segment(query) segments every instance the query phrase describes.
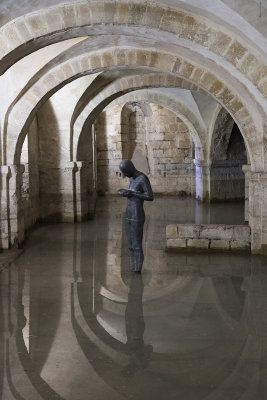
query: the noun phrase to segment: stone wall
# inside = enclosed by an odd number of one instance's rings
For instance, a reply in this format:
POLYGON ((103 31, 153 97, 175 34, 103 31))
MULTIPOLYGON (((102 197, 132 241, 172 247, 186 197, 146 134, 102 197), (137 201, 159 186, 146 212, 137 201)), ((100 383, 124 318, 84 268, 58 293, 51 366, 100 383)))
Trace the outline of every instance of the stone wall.
POLYGON ((70 146, 71 138, 70 134, 72 121, 71 118, 81 91, 87 88, 88 82, 88 77, 84 77, 82 81, 78 82, 74 82, 60 90, 45 103, 38 113, 39 159, 40 203, 40 219, 44 221, 49 221, 56 222, 60 221, 69 222, 77 221, 86 219, 92 215, 94 211, 95 202, 94 167, 94 156, 93 152, 94 144, 94 137, 91 127, 85 146, 86 159, 82 161, 76 162, 70 161, 70 146))
POLYGON ((250 227, 243 225, 201 224, 202 225, 190 224, 174 224, 170 225, 167 225, 166 229, 167 249, 181 251, 204 250, 239 251, 250 250, 251 238, 250 227))
POLYGON ((122 158, 131 157, 137 168, 148 174, 154 193, 163 194, 194 195, 195 189, 195 169, 193 163, 193 147, 188 128, 174 113, 163 107, 153 104, 149 104, 151 115, 145 115, 135 106, 128 114, 128 120, 121 116, 122 107, 116 106, 105 110, 96 121, 98 184, 98 191, 115 193, 119 187, 126 184, 120 175, 118 167, 122 158))

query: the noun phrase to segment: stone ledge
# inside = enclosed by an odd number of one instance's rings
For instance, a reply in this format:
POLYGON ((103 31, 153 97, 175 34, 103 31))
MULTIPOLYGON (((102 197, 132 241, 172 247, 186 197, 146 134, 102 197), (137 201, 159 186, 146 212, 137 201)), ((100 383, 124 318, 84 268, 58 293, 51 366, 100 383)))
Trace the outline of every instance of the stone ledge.
POLYGON ((250 227, 246 225, 234 225, 212 224, 201 225, 191 224, 172 224, 166 226, 167 250, 188 251, 196 250, 217 251, 250 251, 251 247, 251 236, 250 227))

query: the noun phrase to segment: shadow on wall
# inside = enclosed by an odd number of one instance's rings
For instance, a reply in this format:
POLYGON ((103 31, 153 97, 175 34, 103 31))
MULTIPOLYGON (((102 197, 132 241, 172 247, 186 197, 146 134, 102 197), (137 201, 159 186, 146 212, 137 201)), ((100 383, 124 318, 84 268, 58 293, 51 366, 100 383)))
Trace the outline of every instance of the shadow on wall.
POLYGON ((126 103, 123 108, 121 114, 121 124, 122 146, 122 159, 131 159, 137 169, 141 171, 147 175, 150 171, 147 144, 147 140, 146 117, 152 116, 152 112, 150 107, 148 104, 133 102, 131 103, 126 103))
MULTIPOLYGON (((51 102, 49 99, 39 111, 37 115, 38 120, 39 150, 39 169, 40 191, 40 220, 48 222, 57 222, 61 221, 64 208, 63 198, 67 187, 64 188, 64 182, 62 174, 66 172, 62 167, 61 158, 60 160, 61 147, 58 122, 51 102)), ((69 180, 69 184, 72 185, 72 178, 70 174, 69 180)))

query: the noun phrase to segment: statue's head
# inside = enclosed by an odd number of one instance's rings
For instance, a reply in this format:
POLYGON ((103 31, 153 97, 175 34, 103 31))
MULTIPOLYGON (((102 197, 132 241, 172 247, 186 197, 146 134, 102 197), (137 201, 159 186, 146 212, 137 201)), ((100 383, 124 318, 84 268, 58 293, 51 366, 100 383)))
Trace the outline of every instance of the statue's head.
POLYGON ((119 166, 120 169, 123 174, 128 177, 133 177, 136 170, 132 161, 128 160, 122 160, 119 166))

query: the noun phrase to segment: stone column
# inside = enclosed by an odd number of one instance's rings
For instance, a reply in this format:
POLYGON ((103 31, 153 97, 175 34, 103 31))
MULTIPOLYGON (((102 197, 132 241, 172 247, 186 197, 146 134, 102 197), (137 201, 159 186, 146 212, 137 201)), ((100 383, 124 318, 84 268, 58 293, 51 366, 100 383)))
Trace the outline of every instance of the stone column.
POLYGON ((6 165, 0 167, 1 172, 0 179, 1 179, 0 186, 1 190, 0 192, 1 198, 0 219, 1 227, 0 244, 0 248, 5 249, 9 248, 9 244, 10 242, 9 238, 10 234, 9 213, 9 207, 8 209, 9 200, 8 185, 8 181, 10 177, 10 168, 6 165))
POLYGON ((267 251, 267 173, 259 172, 251 172, 249 182, 249 224, 251 228, 251 249, 253 253, 257 253, 262 254, 267 251))
POLYGON ((75 217, 75 205, 76 203, 74 193, 76 193, 74 186, 75 184, 74 176, 75 176, 76 163, 72 162, 64 162, 57 166, 41 165, 40 170, 40 187, 41 209, 41 216, 42 220, 52 222, 74 222, 75 217))
POLYGON ((9 165, 10 173, 8 183, 8 207, 7 207, 9 215, 10 231, 10 245, 16 244, 19 245, 23 243, 24 239, 24 213, 22 197, 21 193, 22 183, 22 176, 25 169, 24 165, 9 165))
POLYGON ((210 164, 203 160, 200 160, 194 159, 194 162, 196 170, 196 198, 204 202, 210 202, 210 164))
POLYGON ((96 194, 94 178, 93 162, 85 161, 76 161, 75 164, 73 180, 76 193, 75 194, 75 201, 76 221, 82 221, 87 219, 93 217, 95 209, 96 199, 96 194))
POLYGON ((58 167, 42 166, 40 183, 42 220, 57 222, 75 222, 87 219, 94 212, 95 200, 95 191, 93 187, 91 173, 92 163, 84 161, 78 161, 74 162, 67 162, 61 163, 58 167))
POLYGON ((244 171, 245 179, 245 213, 244 220, 247 221, 249 220, 249 182, 251 170, 251 165, 243 165, 242 168, 243 173, 244 171))

